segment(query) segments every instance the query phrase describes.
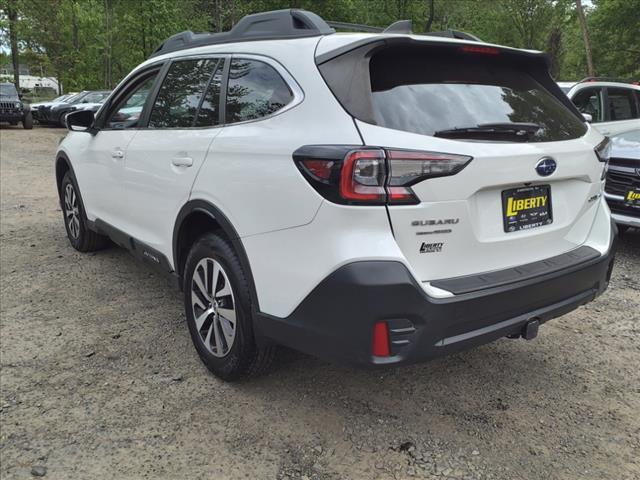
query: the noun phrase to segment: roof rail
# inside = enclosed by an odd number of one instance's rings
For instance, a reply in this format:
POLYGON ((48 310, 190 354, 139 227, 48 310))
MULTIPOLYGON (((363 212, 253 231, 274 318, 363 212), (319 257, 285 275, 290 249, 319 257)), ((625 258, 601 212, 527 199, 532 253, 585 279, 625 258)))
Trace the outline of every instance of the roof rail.
POLYGON ((314 13, 308 11, 295 9, 285 9, 248 15, 244 17, 228 32, 216 33, 196 33, 189 31, 182 32, 169 37, 149 56, 152 57, 174 51, 208 45, 257 40, 303 38, 330 34, 336 32, 323 19, 314 13))
POLYGON ((622 83, 628 83, 632 84, 637 85, 639 84, 638 80, 628 79, 623 79, 612 77, 602 77, 594 76, 590 77, 586 77, 576 83, 602 81, 622 83))
POLYGON ((482 42, 482 40, 476 36, 468 33, 451 29, 447 29, 449 30, 438 32, 429 32, 422 34, 428 36, 434 36, 451 38, 471 41, 482 42))
POLYGON ((375 27, 361 24, 333 21, 328 21, 327 24, 331 27, 337 29, 342 29, 360 32, 376 33, 380 33, 384 31, 384 29, 379 27, 375 27))
MULTIPOLYGON (((364 25, 341 22, 327 22, 315 13, 298 9, 285 9, 253 14, 244 16, 229 32, 213 33, 195 33, 191 31, 181 32, 170 37, 157 47, 150 57, 161 55, 167 53, 201 46, 248 41, 301 38, 319 36, 335 33, 335 28, 352 30, 364 32, 408 34, 412 33, 412 20, 401 20, 394 23, 385 29, 364 25)), ((442 32, 430 32, 423 35, 453 38, 475 41, 482 41, 473 35, 455 30, 449 30, 442 32)))

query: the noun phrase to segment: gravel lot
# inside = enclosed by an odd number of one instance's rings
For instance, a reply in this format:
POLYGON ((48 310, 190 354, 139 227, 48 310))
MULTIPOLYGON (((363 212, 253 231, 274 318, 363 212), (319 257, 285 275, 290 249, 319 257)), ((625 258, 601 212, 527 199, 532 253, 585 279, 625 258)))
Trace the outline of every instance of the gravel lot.
POLYGON ((43 473, 51 479, 117 478, 222 479, 401 479, 408 478, 637 480, 640 474, 640 232, 629 232, 621 242, 610 290, 597 301, 543 327, 536 341, 504 340, 462 354, 411 367, 381 371, 364 371, 332 365, 291 351, 282 351, 271 375, 240 384, 224 384, 208 373, 197 357, 188 334, 179 293, 120 248, 87 255, 74 251, 67 242, 55 191, 53 155, 62 130, 36 128, 32 131, 5 127, 0 129, 1 169, 0 477, 19 480, 43 473))

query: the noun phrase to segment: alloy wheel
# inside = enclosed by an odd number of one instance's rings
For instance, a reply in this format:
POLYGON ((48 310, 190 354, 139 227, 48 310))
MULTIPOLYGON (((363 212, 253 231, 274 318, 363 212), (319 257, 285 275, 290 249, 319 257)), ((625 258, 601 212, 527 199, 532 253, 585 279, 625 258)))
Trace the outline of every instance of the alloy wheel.
POLYGON ((77 239, 80 233, 80 220, 78 204, 78 199, 74 188, 72 184, 68 183, 65 188, 64 205, 65 203, 65 216, 69 232, 73 239, 77 239))
POLYGON ((192 276, 191 289, 191 299, 193 316, 200 339, 208 351, 216 357, 223 357, 227 355, 233 345, 236 334, 236 314, 234 294, 227 274, 219 262, 211 258, 203 258, 197 264, 192 276))

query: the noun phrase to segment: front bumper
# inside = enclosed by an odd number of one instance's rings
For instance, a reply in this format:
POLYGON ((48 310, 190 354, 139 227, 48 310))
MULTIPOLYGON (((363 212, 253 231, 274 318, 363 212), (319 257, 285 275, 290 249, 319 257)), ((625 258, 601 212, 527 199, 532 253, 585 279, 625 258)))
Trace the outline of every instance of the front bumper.
POLYGON ((4 110, 0 112, 0 122, 17 122, 22 121, 24 114, 22 110, 14 110, 12 111, 4 110))
POLYGON ((345 265, 330 275, 315 288, 289 317, 283 319, 260 313, 256 321, 257 333, 277 343, 329 360, 365 366, 406 364, 422 361, 457 352, 507 336, 519 336, 531 320, 542 323, 567 313, 593 300, 606 289, 611 275, 615 252, 615 232, 608 253, 602 255, 588 247, 581 247, 584 254, 571 257, 571 253, 541 262, 499 272, 493 272, 488 284, 483 287, 484 278, 468 278, 457 286, 468 292, 446 298, 433 298, 427 295, 402 263, 391 261, 363 261, 345 265), (391 357, 376 357, 371 354, 374 323, 387 322, 389 328, 391 357), (528 272, 525 276, 515 277, 514 270, 528 272))
POLYGON ((605 192, 605 197, 610 208, 611 212, 611 216, 617 224, 625 225, 640 228, 640 208, 631 206, 626 203, 623 196, 605 192))

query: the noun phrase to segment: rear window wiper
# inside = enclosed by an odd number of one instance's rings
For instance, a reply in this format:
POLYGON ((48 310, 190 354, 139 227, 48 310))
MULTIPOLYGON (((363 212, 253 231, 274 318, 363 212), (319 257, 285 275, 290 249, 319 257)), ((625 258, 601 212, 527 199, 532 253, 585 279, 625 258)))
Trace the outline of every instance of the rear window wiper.
POLYGON ((440 130, 435 132, 433 136, 445 138, 477 138, 504 139, 511 140, 515 139, 524 141, 528 140, 529 136, 539 130, 540 126, 534 123, 520 122, 515 122, 511 123, 490 123, 480 124, 474 127, 468 127, 440 130))

